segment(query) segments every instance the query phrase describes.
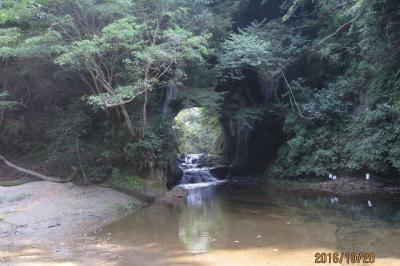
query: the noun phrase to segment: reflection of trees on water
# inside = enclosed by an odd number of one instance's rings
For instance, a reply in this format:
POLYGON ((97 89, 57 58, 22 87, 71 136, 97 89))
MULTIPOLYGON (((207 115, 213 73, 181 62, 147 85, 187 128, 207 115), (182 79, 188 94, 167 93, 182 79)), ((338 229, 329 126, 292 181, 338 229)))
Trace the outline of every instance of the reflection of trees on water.
POLYGON ((210 187, 206 187, 204 188, 190 190, 186 200, 187 204, 181 211, 179 219, 179 238, 190 252, 195 253, 201 253, 207 251, 215 236, 226 230, 227 220, 228 219, 226 211, 220 198, 216 197, 216 192, 214 188, 210 187))
POLYGON ((371 200, 374 206, 369 208, 367 200, 352 200, 341 198, 336 202, 329 197, 308 196, 292 193, 263 192, 246 188, 240 189, 227 186, 205 187, 195 190, 191 190, 185 204, 170 205, 158 204, 138 211, 120 221, 103 228, 103 238, 109 238, 111 233, 114 242, 132 244, 138 246, 157 248, 170 254, 175 254, 169 251, 187 251, 193 253, 201 253, 212 249, 265 248, 271 250, 276 248, 288 251, 292 250, 326 248, 344 252, 361 251, 374 252, 381 257, 400 257, 399 243, 400 239, 400 220, 395 216, 399 214, 400 207, 399 202, 371 200))
MULTIPOLYGON (((373 201, 373 207, 369 206, 368 200, 351 200, 343 198, 333 199, 329 197, 313 196, 307 196, 300 194, 276 193, 272 192, 265 194, 259 192, 235 191, 230 191, 225 195, 211 187, 191 190, 186 200, 186 204, 179 213, 179 239, 185 246, 187 250, 193 253, 200 253, 208 251, 210 247, 217 248, 221 240, 226 241, 223 245, 228 246, 239 238, 241 245, 257 245, 257 235, 263 232, 263 239, 268 246, 272 243, 268 242, 280 235, 284 236, 289 233, 295 236, 287 236, 293 241, 302 244, 303 239, 309 239, 308 223, 322 230, 327 228, 319 225, 331 224, 335 226, 336 230, 324 232, 320 231, 321 235, 330 233, 333 244, 335 248, 344 252, 353 251, 372 251, 390 254, 396 254, 384 241, 391 240, 394 244, 399 243, 391 234, 400 227, 395 218, 400 209, 398 202, 382 201, 373 201), (263 218, 275 215, 287 221, 295 221, 290 226, 276 232, 264 226, 276 226, 276 221, 263 218), (296 223, 300 221, 299 228, 296 228, 296 223), (215 237, 218 242, 213 243, 215 237)), ((290 244, 283 242, 276 241, 285 246, 290 244)))
POLYGON ((272 193, 270 196, 274 203, 285 208, 288 213, 291 213, 295 216, 301 216, 306 220, 319 222, 336 224, 361 221, 370 224, 375 222, 377 226, 382 226, 386 223, 400 223, 400 200, 396 201, 365 200, 331 197, 315 196, 307 196, 300 194, 281 192, 279 193, 272 193))
MULTIPOLYGON (((219 192, 211 187, 193 190, 189 194, 186 201, 187 205, 181 210, 179 220, 179 238, 190 252, 199 253, 207 251, 216 235, 227 237, 234 223, 227 224, 228 219, 235 219, 245 210, 254 218, 255 213, 266 211, 268 212, 272 210, 289 221, 309 222, 336 225, 334 236, 336 240, 336 247, 340 250, 374 250, 375 245, 382 244, 382 234, 387 235, 386 239, 391 239, 390 232, 400 229, 400 201, 382 201, 370 199, 373 203, 372 208, 367 200, 358 200, 342 198, 334 199, 322 196, 307 196, 300 194, 271 192, 263 196, 258 193, 251 193, 242 195, 236 191, 229 191, 229 196, 235 195, 234 199, 228 200, 220 195, 216 196, 219 192)), ((257 232, 262 226, 257 219, 247 223, 245 228, 240 229, 248 232, 257 232)))
POLYGON ((400 228, 400 201, 360 200, 341 198, 337 199, 326 197, 309 197, 302 195, 289 195, 278 193, 273 198, 276 203, 281 206, 285 206, 285 215, 308 222, 316 222, 326 224, 332 224, 336 226, 335 234, 336 242, 336 249, 344 251, 375 251, 380 248, 382 255, 388 248, 385 241, 393 238, 392 232, 398 232, 400 228))

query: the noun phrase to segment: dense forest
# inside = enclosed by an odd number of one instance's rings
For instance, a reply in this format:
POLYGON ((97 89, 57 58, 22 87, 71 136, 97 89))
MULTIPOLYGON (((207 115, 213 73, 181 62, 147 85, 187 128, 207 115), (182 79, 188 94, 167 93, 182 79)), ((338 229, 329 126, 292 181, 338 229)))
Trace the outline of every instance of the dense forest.
MULTIPOLYGON (((367 172, 389 179, 400 177, 400 2, 395 0, 104 0, 2 0, 0 7, 0 154, 59 176, 77 175, 85 182, 99 182, 111 176, 135 175, 144 178, 160 170, 174 183, 177 174, 176 165, 183 139, 188 138, 174 123, 174 118, 185 108, 202 107, 202 123, 209 133, 204 138, 214 134, 213 152, 220 153, 233 172, 252 171, 275 177, 302 177, 325 176, 333 172, 345 175, 363 175, 367 172)), ((208 139, 195 142, 211 144, 208 139)))

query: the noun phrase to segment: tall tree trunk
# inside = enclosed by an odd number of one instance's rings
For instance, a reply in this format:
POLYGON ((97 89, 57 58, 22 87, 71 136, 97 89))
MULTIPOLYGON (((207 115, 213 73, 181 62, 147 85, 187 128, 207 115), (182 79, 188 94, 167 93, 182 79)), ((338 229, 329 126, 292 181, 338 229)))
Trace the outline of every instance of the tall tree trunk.
POLYGON ((123 115, 129 132, 132 137, 135 138, 136 136, 134 132, 133 125, 133 124, 126 109, 124 105, 121 105, 121 110, 123 115))
POLYGON ((147 106, 148 98, 148 94, 147 89, 144 93, 144 97, 143 110, 143 123, 142 132, 142 136, 145 137, 146 130, 147 116, 147 106))

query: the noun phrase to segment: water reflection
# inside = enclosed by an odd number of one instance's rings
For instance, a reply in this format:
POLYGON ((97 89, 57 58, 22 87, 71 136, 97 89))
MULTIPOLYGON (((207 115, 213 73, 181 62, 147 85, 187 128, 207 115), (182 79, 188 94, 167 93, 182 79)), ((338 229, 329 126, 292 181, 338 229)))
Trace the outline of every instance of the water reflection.
MULTIPOLYGON (((177 206, 157 205, 141 210, 118 222, 104 228, 99 237, 103 239, 112 235, 111 242, 128 247, 140 247, 147 252, 152 249, 159 256, 169 256, 173 254, 194 254, 204 259, 211 259, 210 264, 204 263, 200 265, 219 265, 212 259, 215 254, 237 255, 230 265, 243 265, 252 259, 256 262, 251 265, 264 265, 263 262, 273 258, 279 262, 284 256, 291 258, 295 253, 297 265, 310 265, 316 251, 349 252, 364 251, 375 252, 378 258, 391 258, 400 263, 400 203, 397 199, 387 200, 372 199, 356 200, 343 197, 339 198, 306 195, 293 193, 270 191, 266 192, 249 188, 236 188, 227 186, 216 186, 191 189, 185 203, 177 206)), ((137 252, 122 254, 126 265, 137 259, 137 252)), ((291 264, 289 259, 284 265, 291 264)), ((155 262, 147 265, 159 265, 155 262)))
POLYGON ((332 204, 338 204, 339 202, 339 198, 337 197, 334 197, 330 198, 331 205, 332 204))
MULTIPOLYGON (((339 204, 339 198, 337 197, 331 197, 330 200, 330 202, 332 205, 339 204)), ((371 200, 368 200, 367 203, 368 207, 373 207, 373 204, 371 200)))
MULTIPOLYGON (((224 188, 217 191, 213 186, 191 190, 186 200, 186 204, 181 210, 179 218, 179 239, 190 253, 201 253, 221 245, 231 247, 235 244, 242 243, 255 246, 265 243, 269 244, 273 241, 260 241, 262 235, 269 235, 270 239, 280 235, 278 232, 289 228, 280 228, 281 224, 291 225, 287 233, 296 236, 292 243, 301 242, 305 239, 309 239, 310 243, 317 242, 321 235, 328 233, 326 226, 330 226, 332 244, 333 248, 340 250, 370 250, 375 248, 375 244, 383 241, 376 235, 393 233, 390 229, 399 230, 400 214, 400 201, 377 201, 373 209, 371 200, 366 201, 334 197, 329 198, 323 197, 307 196, 299 194, 276 193, 272 192, 266 193, 258 191, 243 189, 230 189, 224 188), (318 226, 321 230, 320 235, 313 232, 318 226), (308 224, 313 224, 316 228, 309 228, 308 224), (224 242, 220 242, 221 237, 224 242)), ((393 235, 387 237, 393 240, 393 235)), ((400 245, 400 239, 396 240, 400 245)), ((291 246, 289 242, 285 246, 291 246)))
POLYGON ((210 187, 198 188, 192 189, 188 191, 188 194, 186 198, 186 202, 188 206, 192 207, 208 205, 215 205, 217 204, 216 199, 216 191, 214 187, 208 186, 210 187))
POLYGON ((215 187, 205 187, 190 190, 186 199, 186 208, 183 208, 179 218, 179 238, 186 247, 187 250, 192 253, 201 253, 209 250, 211 242, 215 241, 214 235, 219 231, 224 230, 225 224, 225 214, 221 205, 221 200, 216 197, 216 191, 215 187))

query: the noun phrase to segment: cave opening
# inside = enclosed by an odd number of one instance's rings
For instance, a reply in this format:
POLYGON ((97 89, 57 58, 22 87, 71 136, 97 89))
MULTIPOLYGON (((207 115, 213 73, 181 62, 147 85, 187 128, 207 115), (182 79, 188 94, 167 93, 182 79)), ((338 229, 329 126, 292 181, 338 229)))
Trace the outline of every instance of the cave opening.
POLYGON ((216 155, 220 153, 222 148, 222 127, 218 115, 209 112, 204 107, 194 107, 183 109, 175 116, 173 126, 176 133, 179 145, 178 147, 180 154, 212 154, 216 155))

